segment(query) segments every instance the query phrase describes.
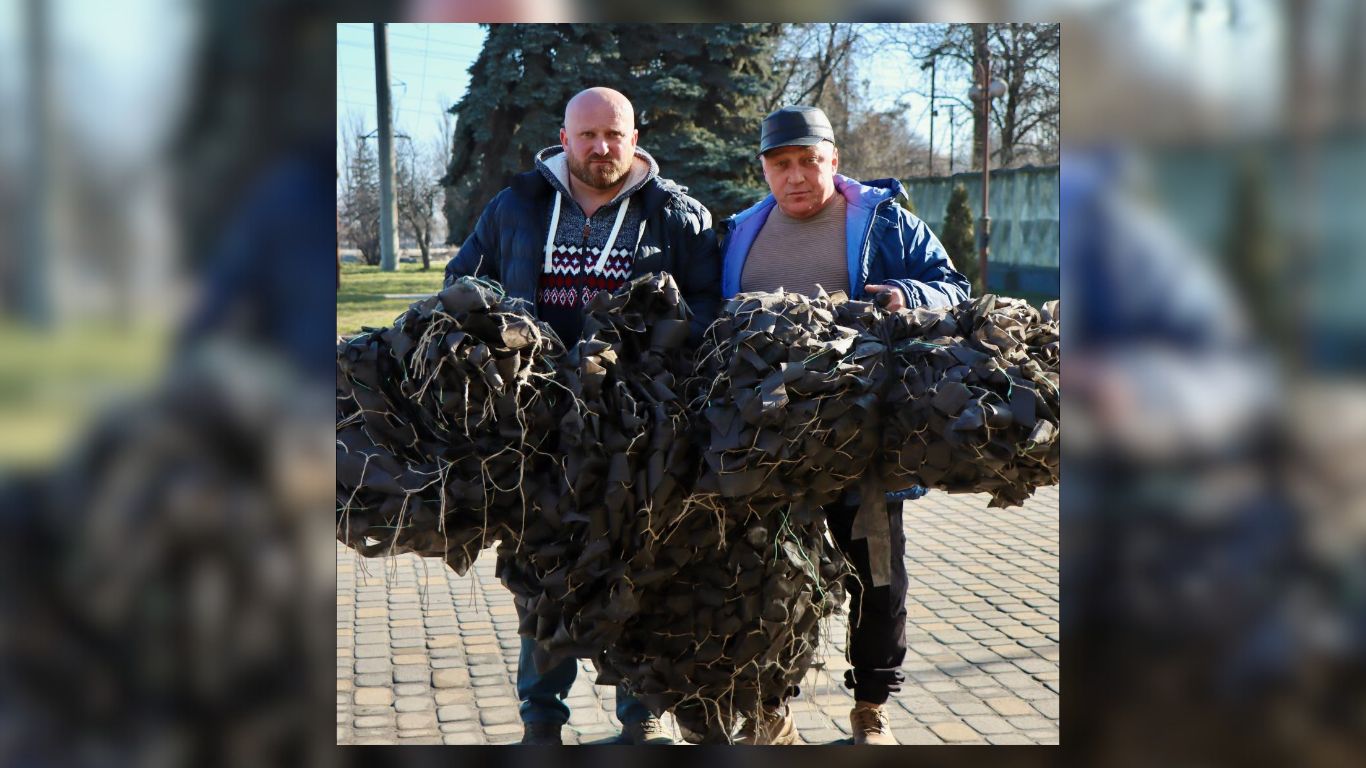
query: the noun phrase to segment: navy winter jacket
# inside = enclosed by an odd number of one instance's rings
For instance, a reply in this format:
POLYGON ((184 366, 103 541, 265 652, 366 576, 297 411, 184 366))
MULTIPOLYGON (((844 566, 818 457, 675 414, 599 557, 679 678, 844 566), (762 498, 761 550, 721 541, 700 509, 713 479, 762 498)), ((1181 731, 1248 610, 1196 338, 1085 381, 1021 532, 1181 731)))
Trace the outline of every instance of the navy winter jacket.
MULTIPOLYGON (((852 298, 865 299, 864 285, 885 284, 900 288, 908 307, 943 307, 956 305, 969 297, 970 283, 954 267, 942 245, 924 222, 894 202, 904 189, 896 179, 882 179, 863 183, 835 174, 836 191, 846 198, 846 259, 852 298)), ((764 200, 728 219, 723 228, 723 252, 722 297, 729 299, 739 292, 744 263, 757 236, 776 204, 775 198, 770 194, 764 200)))
MULTIPOLYGON (((642 205, 646 224, 632 267, 631 278, 665 271, 674 277, 693 314, 691 329, 694 342, 700 341, 703 331, 715 319, 719 305, 719 252, 710 212, 673 182, 653 175, 631 198, 631 206, 642 205)), ((534 311, 555 190, 537 169, 517 175, 485 208, 471 234, 446 266, 445 281, 447 286, 459 276, 483 276, 498 281, 510 296, 526 300, 534 311)), ((563 339, 570 346, 576 339, 563 339)))

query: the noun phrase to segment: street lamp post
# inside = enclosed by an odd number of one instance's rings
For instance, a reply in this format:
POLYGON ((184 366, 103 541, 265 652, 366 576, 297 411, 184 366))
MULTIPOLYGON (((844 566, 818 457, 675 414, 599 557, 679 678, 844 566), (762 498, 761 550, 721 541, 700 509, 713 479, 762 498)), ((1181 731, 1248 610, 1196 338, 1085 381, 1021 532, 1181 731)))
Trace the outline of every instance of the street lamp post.
POLYGON ((934 119, 937 115, 936 102, 936 56, 931 56, 929 62, 921 65, 921 71, 929 67, 931 74, 930 117, 928 163, 928 176, 934 176, 934 119))
POLYGON ((982 168, 982 212, 981 217, 982 235, 979 259, 979 271, 983 293, 987 292, 991 223, 989 212, 989 180, 990 160, 989 137, 990 109, 990 98, 989 89, 991 64, 989 56, 983 59, 981 88, 982 92, 983 133, 982 144, 983 149, 982 168))
POLYGON ((980 99, 982 106, 982 204, 979 259, 979 272, 983 291, 987 291, 988 268, 991 231, 991 222, 989 214, 989 183, 990 161, 989 132, 991 100, 1005 93, 1004 83, 990 79, 991 65, 989 56, 984 56, 976 74, 980 75, 980 82, 972 87, 969 92, 969 98, 975 101, 980 99))

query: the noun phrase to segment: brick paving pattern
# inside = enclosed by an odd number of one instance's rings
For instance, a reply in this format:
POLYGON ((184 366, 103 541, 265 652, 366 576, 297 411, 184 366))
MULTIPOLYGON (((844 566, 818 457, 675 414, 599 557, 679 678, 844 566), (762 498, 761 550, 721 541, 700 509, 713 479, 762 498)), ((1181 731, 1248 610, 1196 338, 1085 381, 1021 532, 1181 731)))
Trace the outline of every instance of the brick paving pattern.
MULTIPOLYGON (((1059 684, 1057 487, 1041 489, 1022 508, 988 509, 986 495, 949 495, 937 492, 905 505, 906 555, 909 578, 906 683, 887 705, 893 731, 901 744, 1058 744, 1059 684)), ((438 561, 414 556, 367 560, 337 544, 337 743, 344 744, 506 744, 518 741, 522 732, 514 683, 519 642, 512 596, 494 577, 492 552, 483 553, 471 572, 460 578, 438 561)), ((852 694, 843 687, 845 625, 842 615, 827 625, 824 659, 802 681, 802 693, 791 704, 801 743, 848 743, 852 694)), ((566 744, 611 743, 619 733, 612 686, 594 686, 592 664, 585 660, 567 701, 573 715, 563 733, 566 744)), ((671 716, 663 720, 677 739, 671 716)))

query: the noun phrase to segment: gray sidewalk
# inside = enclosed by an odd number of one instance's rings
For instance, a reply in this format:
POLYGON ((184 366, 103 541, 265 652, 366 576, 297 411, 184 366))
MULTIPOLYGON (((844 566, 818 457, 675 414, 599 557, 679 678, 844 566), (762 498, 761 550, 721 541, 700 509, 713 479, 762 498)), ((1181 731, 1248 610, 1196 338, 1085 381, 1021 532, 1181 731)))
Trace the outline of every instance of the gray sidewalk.
MULTIPOLYGON (((905 505, 906 555, 909 578, 906 683, 888 705, 893 731, 901 743, 1054 744, 1058 743, 1059 693, 1057 486, 1041 490, 1021 508, 988 509, 986 495, 949 495, 937 492, 905 505)), ((484 553, 469 574, 460 578, 438 561, 409 555, 368 561, 337 544, 337 743, 342 744, 500 744, 517 742, 521 733, 514 682, 519 641, 511 594, 494 578, 492 552, 484 553)), ((792 707, 802 743, 847 742, 852 695, 843 686, 843 616, 827 626, 824 666, 810 670, 792 707)), ((568 700, 572 715, 564 734, 566 743, 610 743, 618 732, 612 687, 594 685, 592 664, 584 660, 568 700)), ((677 737, 671 717, 665 723, 677 737)))

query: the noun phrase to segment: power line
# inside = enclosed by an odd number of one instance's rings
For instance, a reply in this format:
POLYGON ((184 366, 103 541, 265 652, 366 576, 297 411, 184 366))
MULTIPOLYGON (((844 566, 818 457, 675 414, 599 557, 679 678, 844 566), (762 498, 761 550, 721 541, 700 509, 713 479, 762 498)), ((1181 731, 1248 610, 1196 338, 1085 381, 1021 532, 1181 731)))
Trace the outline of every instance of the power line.
MULTIPOLYGON (((438 45, 446 48, 477 53, 481 51, 480 47, 472 46, 456 43, 439 43, 438 45)), ((367 50, 371 50, 372 46, 360 41, 351 41, 338 39, 337 44, 341 46, 367 50)), ((454 60, 462 60, 468 58, 468 54, 462 54, 434 52, 429 54, 433 57, 440 58, 448 58, 454 60)), ((419 54, 423 52, 416 47, 394 46, 394 51, 409 54, 419 54)))
MULTIPOLYGON (((447 55, 435 52, 430 52, 425 55, 419 50, 413 49, 405 53, 401 51, 400 60, 406 61, 411 60, 407 57, 420 57, 433 59, 438 61, 461 65, 466 65, 466 69, 476 61, 477 57, 460 54, 455 54, 447 55)), ((370 55, 369 49, 362 49, 358 48, 358 50, 365 50, 366 54, 370 55)), ((338 45, 345 45, 343 42, 338 45)))
POLYGON ((430 27, 426 27, 427 36, 428 40, 424 42, 423 68, 421 81, 419 101, 419 112, 422 108, 422 106, 425 102, 425 90, 427 71, 427 55, 426 48, 429 43, 430 33, 430 27))
MULTIPOLYGON (((394 37, 419 41, 427 39, 416 35, 405 34, 407 33, 390 32, 390 37, 394 37)), ((347 29, 352 29, 363 33, 368 29, 368 25, 364 25, 352 26, 344 24, 340 24, 337 26, 347 29)), ((475 49, 478 47, 466 43, 448 42, 442 44, 469 49, 475 49)), ((423 25, 428 35, 430 34, 430 25, 423 25)))
MULTIPOLYGON (((427 72, 425 76, 434 79, 456 82, 463 82, 468 80, 468 76, 459 74, 443 74, 436 72, 427 72)), ((391 67, 391 73, 398 75, 411 77, 414 79, 419 79, 424 76, 422 72, 414 72, 404 69, 396 69, 391 67)), ((364 73, 368 75, 373 75, 373 68, 353 65, 341 65, 338 69, 347 69, 364 73)))
POLYGON ((339 61, 339 65, 338 69, 342 87, 344 93, 347 89, 347 86, 345 78, 344 66, 341 66, 339 61))

